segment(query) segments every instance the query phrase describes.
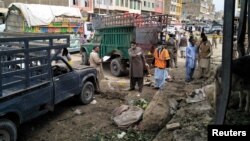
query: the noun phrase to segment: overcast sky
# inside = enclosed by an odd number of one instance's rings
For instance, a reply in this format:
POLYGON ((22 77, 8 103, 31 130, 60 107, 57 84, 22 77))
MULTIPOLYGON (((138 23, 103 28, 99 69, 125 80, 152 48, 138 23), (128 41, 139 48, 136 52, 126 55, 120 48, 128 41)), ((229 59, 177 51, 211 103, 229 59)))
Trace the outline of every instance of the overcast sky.
POLYGON ((225 10, 224 9, 224 0, 213 0, 213 2, 215 5, 215 11, 225 10))

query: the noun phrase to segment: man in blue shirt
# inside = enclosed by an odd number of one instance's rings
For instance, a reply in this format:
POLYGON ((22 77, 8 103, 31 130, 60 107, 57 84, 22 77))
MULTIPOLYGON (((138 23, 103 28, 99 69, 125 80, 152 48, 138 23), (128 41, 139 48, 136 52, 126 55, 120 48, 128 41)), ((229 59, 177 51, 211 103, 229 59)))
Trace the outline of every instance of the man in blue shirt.
POLYGON ((186 69, 186 82, 189 82, 193 80, 193 77, 192 79, 196 65, 197 48, 195 45, 195 40, 192 35, 189 39, 190 44, 189 45, 186 49, 186 65, 185 63, 186 69))

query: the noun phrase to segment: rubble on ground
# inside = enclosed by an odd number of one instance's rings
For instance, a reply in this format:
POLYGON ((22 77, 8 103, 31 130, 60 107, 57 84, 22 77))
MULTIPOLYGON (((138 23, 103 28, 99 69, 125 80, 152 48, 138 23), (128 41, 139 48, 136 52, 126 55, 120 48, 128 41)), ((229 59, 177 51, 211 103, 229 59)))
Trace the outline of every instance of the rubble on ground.
POLYGON ((196 141, 203 141, 207 140, 207 126, 212 120, 212 108, 210 104, 206 100, 204 101, 189 104, 185 102, 184 101, 185 105, 180 108, 168 123, 167 127, 162 129, 153 141, 170 141, 168 140, 177 141, 191 141, 189 140, 196 141), (170 125, 171 125, 173 126, 172 130, 166 129, 168 128, 172 128, 168 126, 170 125))

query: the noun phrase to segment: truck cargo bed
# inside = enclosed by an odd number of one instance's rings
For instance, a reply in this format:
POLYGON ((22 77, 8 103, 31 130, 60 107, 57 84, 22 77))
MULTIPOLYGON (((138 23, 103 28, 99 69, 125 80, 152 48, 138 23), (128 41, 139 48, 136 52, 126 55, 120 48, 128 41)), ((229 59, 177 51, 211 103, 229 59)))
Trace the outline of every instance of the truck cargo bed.
POLYGON ((63 48, 67 48, 69 45, 69 35, 34 34, 8 33, 1 33, 0 36, 0 97, 3 97, 14 94, 17 92, 23 91, 29 89, 30 87, 37 86, 42 83, 47 82, 51 79, 51 61, 55 56, 59 54, 59 50, 63 48), (56 54, 52 54, 52 50, 56 50, 56 54), (58 42, 58 40, 64 40, 67 42, 58 42))

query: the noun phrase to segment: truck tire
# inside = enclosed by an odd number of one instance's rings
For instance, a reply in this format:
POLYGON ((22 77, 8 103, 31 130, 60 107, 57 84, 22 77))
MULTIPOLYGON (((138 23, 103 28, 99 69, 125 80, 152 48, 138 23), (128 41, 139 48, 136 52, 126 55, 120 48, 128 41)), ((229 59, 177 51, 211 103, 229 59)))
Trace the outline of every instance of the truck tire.
POLYGON ((82 88, 81 94, 79 95, 79 99, 82 105, 83 104, 85 105, 88 104, 93 100, 95 89, 93 83, 89 81, 85 82, 84 83, 84 84, 82 88))
POLYGON ((120 76, 124 74, 125 73, 125 69, 123 68, 125 68, 122 63, 120 58, 116 58, 112 60, 110 64, 110 68, 112 75, 119 77, 120 76))
POLYGON ((86 52, 82 52, 82 64, 85 65, 89 65, 89 61, 87 55, 87 53, 86 52))
POLYGON ((3 141, 16 141, 17 139, 17 129, 15 124, 11 121, 6 119, 2 119, 1 121, 0 119, 0 140, 3 141))

